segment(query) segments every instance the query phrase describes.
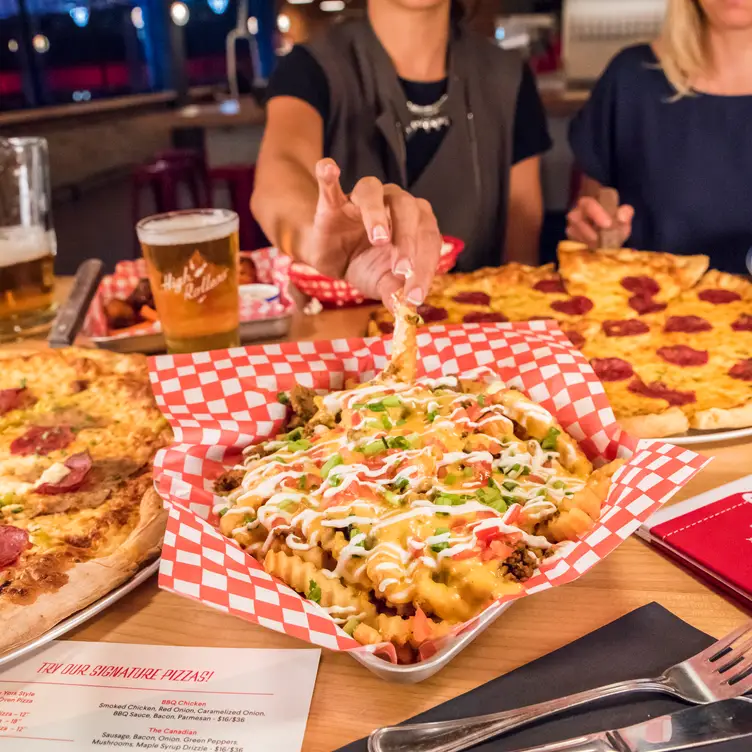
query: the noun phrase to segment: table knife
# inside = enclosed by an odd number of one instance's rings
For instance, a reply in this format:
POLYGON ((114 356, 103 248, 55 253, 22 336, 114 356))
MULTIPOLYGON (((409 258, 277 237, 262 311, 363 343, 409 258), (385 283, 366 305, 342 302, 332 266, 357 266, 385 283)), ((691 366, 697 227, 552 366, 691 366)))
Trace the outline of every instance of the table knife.
POLYGON ((82 324, 89 305, 96 291, 103 269, 103 262, 98 259, 89 259, 80 265, 76 274, 72 289, 67 300, 61 306, 53 323, 48 339, 49 347, 56 348, 70 346, 73 342, 82 324))
POLYGON ((671 752, 696 749, 711 744, 747 738, 752 746, 752 699, 738 698, 701 706, 658 717, 636 725, 515 751, 520 752, 671 752))

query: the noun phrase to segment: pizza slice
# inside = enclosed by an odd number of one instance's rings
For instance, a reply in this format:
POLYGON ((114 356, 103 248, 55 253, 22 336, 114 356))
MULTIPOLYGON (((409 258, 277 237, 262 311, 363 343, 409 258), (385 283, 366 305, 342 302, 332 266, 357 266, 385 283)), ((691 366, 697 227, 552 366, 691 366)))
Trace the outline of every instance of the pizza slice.
POLYGON ((667 303, 695 285, 708 268, 709 258, 703 255, 689 256, 678 256, 671 254, 628 249, 600 250, 593 251, 583 244, 566 241, 559 244, 558 250, 559 270, 568 291, 572 296, 583 296, 594 302, 594 310, 590 317, 605 318, 624 318, 657 313, 665 310, 667 303))

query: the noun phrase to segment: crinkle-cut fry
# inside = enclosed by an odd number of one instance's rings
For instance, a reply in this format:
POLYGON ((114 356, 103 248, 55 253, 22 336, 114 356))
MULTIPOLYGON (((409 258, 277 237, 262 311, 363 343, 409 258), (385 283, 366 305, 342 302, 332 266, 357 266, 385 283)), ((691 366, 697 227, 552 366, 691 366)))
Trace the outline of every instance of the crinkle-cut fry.
POLYGON ((366 573, 372 584, 373 590, 378 596, 383 598, 390 604, 395 606, 412 602, 415 591, 414 585, 407 576, 404 563, 399 555, 392 546, 382 544, 373 549, 368 559, 366 567, 366 573))
POLYGON ((278 552, 282 552, 290 556, 297 556, 306 562, 310 562, 318 569, 324 569, 325 554, 324 550, 317 546, 312 546, 308 549, 292 549, 286 542, 284 537, 277 537, 272 542, 268 551, 278 552))
MULTIPOLYGON (((338 563, 342 551, 349 543, 343 532, 329 527, 318 526, 314 523, 311 527, 312 530, 318 530, 317 538, 318 544, 322 549, 330 554, 338 563)), ((372 584, 366 575, 363 558, 358 557, 351 557, 344 566, 339 568, 338 573, 346 583, 368 590, 372 589, 372 584), (359 569, 364 570, 356 575, 359 569)))
POLYGON ((417 328, 421 320, 414 307, 410 306, 400 293, 394 296, 395 304, 395 325, 392 342, 392 350, 390 362, 378 379, 384 381, 395 380, 401 382, 411 382, 415 380, 417 372, 417 328))
POLYGON ((545 522, 537 532, 556 542, 567 540, 574 540, 588 531, 593 527, 600 517, 602 506, 606 499, 611 485, 613 475, 624 464, 624 460, 618 459, 606 465, 595 470, 587 480, 584 487, 577 492, 570 498, 564 498, 558 503, 559 513, 545 522))
POLYGON ((268 551, 264 559, 264 568, 267 573, 277 577, 298 592, 307 596, 313 582, 317 585, 321 593, 319 603, 324 608, 335 606, 354 609, 352 615, 364 614, 371 617, 375 616, 375 608, 366 595, 349 586, 343 584, 337 579, 327 577, 323 571, 310 562, 305 561, 297 555, 289 555, 281 551, 268 551))
POLYGON ((576 442, 561 426, 549 412, 517 390, 501 388, 493 392, 489 389, 489 394, 493 394, 494 401, 502 405, 505 414, 524 429, 530 437, 541 441, 552 427, 560 432, 556 439, 556 450, 560 455, 559 460, 562 466, 575 475, 584 478, 589 476, 592 471, 592 465, 576 442))
POLYGON ((417 577, 415 583, 415 596, 413 600, 416 606, 429 613, 435 614, 441 619, 456 622, 465 622, 475 615, 476 609, 460 593, 457 589, 433 580, 430 572, 420 572, 417 577))

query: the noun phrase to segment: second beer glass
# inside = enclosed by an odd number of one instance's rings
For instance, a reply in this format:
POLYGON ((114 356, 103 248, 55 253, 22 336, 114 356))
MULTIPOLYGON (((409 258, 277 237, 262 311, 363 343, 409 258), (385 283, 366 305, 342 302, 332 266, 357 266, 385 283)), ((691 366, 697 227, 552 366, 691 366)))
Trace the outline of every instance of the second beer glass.
POLYGON ((238 218, 234 212, 222 209, 196 209, 169 213, 147 217, 137 224, 137 233, 147 266, 152 291, 169 353, 193 352, 239 346, 238 259, 239 255, 238 218))

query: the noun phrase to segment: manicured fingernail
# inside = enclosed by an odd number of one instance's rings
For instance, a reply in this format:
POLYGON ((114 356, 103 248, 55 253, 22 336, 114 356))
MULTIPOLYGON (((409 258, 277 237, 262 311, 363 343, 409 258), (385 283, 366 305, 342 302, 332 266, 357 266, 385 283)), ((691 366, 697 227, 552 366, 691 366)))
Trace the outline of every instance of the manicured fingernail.
POLYGON ((413 270, 412 265, 408 259, 402 258, 395 265, 393 269, 393 273, 398 276, 405 278, 411 275, 413 270))
POLYGON ((409 292, 407 296, 407 301, 412 304, 417 306, 423 303, 424 299, 424 295, 422 290, 418 286, 409 292))
POLYGON ((389 236, 386 229, 383 225, 375 225, 372 230, 372 241, 380 241, 387 240, 389 236))

